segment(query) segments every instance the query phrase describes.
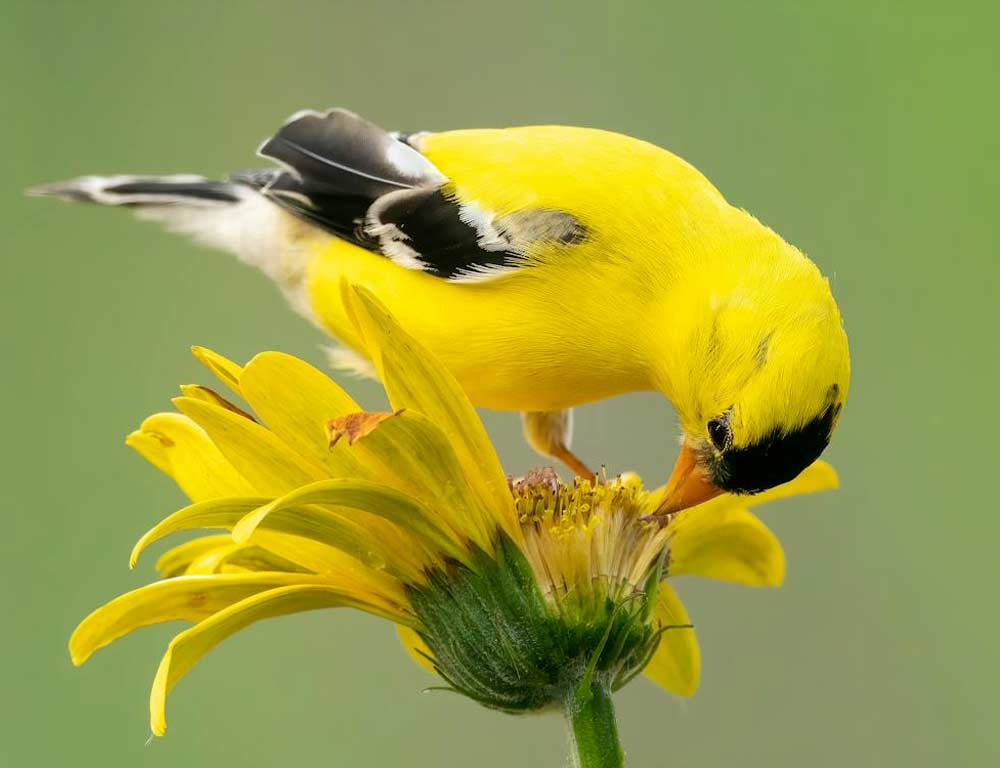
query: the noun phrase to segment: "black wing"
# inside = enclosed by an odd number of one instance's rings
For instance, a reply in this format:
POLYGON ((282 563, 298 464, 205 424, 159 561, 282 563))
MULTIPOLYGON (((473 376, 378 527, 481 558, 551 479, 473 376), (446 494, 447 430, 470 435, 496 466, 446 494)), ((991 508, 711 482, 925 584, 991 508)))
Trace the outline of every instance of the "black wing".
POLYGON ((324 113, 310 111, 297 113, 260 147, 259 154, 277 162, 282 168, 234 173, 231 180, 254 187, 277 204, 337 236, 384 255, 407 268, 422 270, 450 280, 473 280, 496 276, 524 264, 524 252, 533 241, 548 240, 576 243, 586 235, 577 221, 567 213, 550 210, 530 210, 499 218, 448 195, 448 179, 415 148, 420 135, 392 134, 348 111, 335 108, 324 113))

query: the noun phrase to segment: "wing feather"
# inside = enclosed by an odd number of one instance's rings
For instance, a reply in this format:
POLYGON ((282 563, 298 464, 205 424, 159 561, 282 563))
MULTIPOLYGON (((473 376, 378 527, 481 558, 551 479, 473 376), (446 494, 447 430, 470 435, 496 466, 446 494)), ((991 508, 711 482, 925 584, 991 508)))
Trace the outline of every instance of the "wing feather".
POLYGON ((230 179, 256 188, 272 201, 325 230, 389 258, 404 267, 425 271, 448 280, 463 281, 491 279, 527 264, 525 256, 532 244, 544 239, 572 244, 585 236, 585 229, 568 213, 546 209, 521 211, 499 218, 473 204, 454 198, 447 177, 415 148, 421 134, 392 134, 344 109, 332 109, 325 112, 305 111, 294 114, 257 152, 278 164, 281 169, 235 173, 230 179))

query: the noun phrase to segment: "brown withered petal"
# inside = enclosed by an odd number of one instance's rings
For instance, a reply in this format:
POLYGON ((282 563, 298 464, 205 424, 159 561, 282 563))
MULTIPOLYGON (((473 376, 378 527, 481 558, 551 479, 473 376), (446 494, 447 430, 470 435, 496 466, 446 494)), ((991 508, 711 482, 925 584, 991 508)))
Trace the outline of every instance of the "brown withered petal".
POLYGON ((403 413, 405 408, 389 412, 359 412, 350 414, 331 420, 327 425, 330 449, 334 447, 340 439, 346 437, 349 445, 353 445, 358 440, 373 432, 381 423, 393 417, 403 413))

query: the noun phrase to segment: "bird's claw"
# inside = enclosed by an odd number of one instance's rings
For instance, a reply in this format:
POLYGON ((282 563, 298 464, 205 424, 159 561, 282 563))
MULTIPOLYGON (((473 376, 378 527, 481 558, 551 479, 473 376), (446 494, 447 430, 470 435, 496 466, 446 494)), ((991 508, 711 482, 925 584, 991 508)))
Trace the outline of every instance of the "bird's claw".
POLYGON ((672 514, 658 514, 654 513, 641 516, 639 519, 641 523, 649 524, 658 526, 661 530, 669 524, 673 516, 672 514))

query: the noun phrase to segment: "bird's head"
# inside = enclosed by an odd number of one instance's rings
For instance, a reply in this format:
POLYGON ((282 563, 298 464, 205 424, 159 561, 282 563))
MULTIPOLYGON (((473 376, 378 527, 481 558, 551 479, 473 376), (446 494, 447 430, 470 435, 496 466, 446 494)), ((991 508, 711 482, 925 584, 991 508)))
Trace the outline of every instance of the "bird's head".
POLYGON ((850 369, 847 338, 827 281, 810 263, 807 268, 768 286, 741 283, 733 290, 713 294, 691 313, 682 353, 672 356, 670 395, 677 410, 683 433, 680 453, 657 512, 662 515, 699 504, 721 493, 755 494, 791 480, 820 456, 830 440, 848 392, 850 369))

